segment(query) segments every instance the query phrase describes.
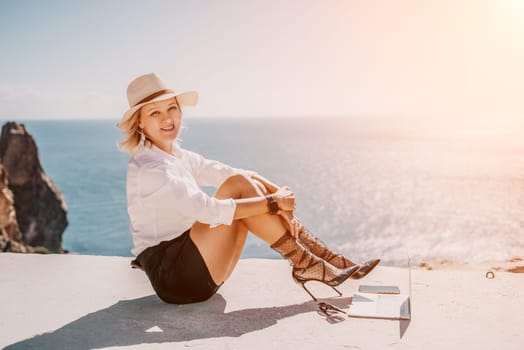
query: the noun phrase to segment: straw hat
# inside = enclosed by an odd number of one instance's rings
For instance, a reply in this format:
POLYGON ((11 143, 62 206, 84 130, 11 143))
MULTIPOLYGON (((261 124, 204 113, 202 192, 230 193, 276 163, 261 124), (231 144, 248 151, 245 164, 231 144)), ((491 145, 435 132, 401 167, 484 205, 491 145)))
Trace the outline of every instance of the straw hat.
POLYGON ((149 73, 138 77, 130 83, 127 89, 127 96, 130 109, 129 108, 116 126, 121 128, 125 122, 138 110, 143 106, 149 103, 166 100, 176 96, 177 100, 180 105, 196 105, 198 98, 198 94, 196 91, 180 92, 176 92, 170 89, 161 81, 157 75, 153 73, 149 73))

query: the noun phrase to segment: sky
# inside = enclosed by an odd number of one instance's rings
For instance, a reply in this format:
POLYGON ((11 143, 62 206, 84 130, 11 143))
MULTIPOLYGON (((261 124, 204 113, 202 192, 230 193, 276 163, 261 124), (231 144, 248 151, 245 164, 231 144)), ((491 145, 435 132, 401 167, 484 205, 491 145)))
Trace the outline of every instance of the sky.
POLYGON ((352 117, 474 118, 524 118, 524 0, 304 0, 142 1, 134 0, 46 1, 0 0, 0 119, 119 119, 127 108, 126 88, 131 80, 142 74, 155 72, 175 91, 197 90, 199 94, 198 106, 184 108, 184 113, 198 117, 323 116, 352 117))

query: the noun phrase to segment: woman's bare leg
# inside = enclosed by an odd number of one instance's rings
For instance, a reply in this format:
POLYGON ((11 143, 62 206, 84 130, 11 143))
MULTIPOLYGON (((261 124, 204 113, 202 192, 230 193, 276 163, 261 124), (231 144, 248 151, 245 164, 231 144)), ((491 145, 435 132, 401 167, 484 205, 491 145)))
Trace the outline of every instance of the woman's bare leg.
MULTIPOLYGON (((240 257, 249 231, 253 233, 270 245, 283 235, 287 229, 277 215, 262 214, 255 216, 234 220, 231 226, 223 225, 212 228, 207 224, 195 222, 190 232, 190 236, 201 253, 215 283, 220 284, 230 276, 240 257)), ((232 175, 218 189, 214 196, 219 199, 234 198, 247 198, 265 195, 264 187, 257 181, 242 175, 232 175)))

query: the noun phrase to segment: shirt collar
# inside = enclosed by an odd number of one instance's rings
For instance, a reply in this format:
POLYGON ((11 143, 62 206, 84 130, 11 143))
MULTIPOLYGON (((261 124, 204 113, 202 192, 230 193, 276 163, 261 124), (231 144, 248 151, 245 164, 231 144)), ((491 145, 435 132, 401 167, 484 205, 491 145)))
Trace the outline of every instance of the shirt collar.
POLYGON ((154 151, 155 152, 162 154, 166 156, 180 158, 182 154, 182 151, 180 147, 177 142, 174 142, 173 145, 173 154, 171 154, 161 149, 154 144, 152 144, 150 149, 154 151))

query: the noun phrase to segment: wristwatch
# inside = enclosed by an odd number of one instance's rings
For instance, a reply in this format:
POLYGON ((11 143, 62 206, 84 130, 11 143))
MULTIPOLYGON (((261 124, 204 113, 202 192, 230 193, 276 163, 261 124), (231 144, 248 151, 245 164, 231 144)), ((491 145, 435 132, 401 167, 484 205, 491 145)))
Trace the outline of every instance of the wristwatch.
POLYGON ((279 207, 277 202, 273 196, 271 195, 267 195, 266 198, 268 202, 269 214, 277 214, 278 210, 279 212, 279 207))

